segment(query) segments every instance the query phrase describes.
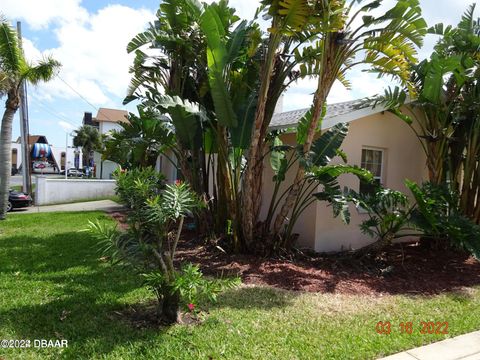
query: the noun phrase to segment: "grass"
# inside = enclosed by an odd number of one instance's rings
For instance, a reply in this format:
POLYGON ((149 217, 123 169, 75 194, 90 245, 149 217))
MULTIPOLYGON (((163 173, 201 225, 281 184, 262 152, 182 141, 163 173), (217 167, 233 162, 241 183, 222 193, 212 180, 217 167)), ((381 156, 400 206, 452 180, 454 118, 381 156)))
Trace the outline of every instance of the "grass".
POLYGON ((297 293, 262 287, 242 286, 222 294, 216 304, 206 304, 209 314, 202 325, 178 325, 161 329, 138 329, 116 314, 125 310, 129 305, 145 303, 152 299, 151 294, 140 286, 139 279, 127 270, 110 266, 100 260, 94 243, 87 233, 78 231, 84 228, 88 220, 107 219, 100 212, 84 213, 61 213, 10 215, 6 221, 0 223, 0 339, 67 339, 69 346, 64 349, 0 349, 0 358, 11 359, 232 359, 372 359, 452 336, 480 329, 480 289, 466 289, 462 292, 428 297, 387 296, 381 297, 297 293), (449 321, 450 335, 420 335, 419 321, 449 321), (391 321, 394 326, 391 335, 379 335, 374 331, 377 321, 391 321), (411 335, 401 333, 397 324, 408 321, 415 322, 415 332, 411 335))
MULTIPOLYGON (((23 185, 12 185, 14 186, 10 186, 10 188, 16 191, 23 191, 23 185)), ((32 184, 32 193, 35 193, 36 184, 32 184)))

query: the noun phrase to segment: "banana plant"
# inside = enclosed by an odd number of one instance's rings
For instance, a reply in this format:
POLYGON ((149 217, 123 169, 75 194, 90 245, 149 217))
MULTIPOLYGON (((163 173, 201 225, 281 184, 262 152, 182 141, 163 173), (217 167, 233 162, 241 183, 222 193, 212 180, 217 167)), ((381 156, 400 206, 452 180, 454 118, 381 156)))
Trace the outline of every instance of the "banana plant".
POLYGON ((375 100, 374 104, 381 102, 401 119, 409 124, 421 142, 426 155, 430 182, 440 185, 448 182, 453 191, 461 193, 459 206, 464 214, 480 224, 480 206, 479 195, 480 185, 478 161, 480 154, 480 124, 478 116, 479 86, 480 22, 474 18, 475 5, 471 5, 466 11, 457 27, 438 24, 429 29, 429 33, 441 36, 430 58, 412 67, 412 76, 416 94, 415 100, 409 107, 405 106, 406 90, 398 88, 394 90, 387 90, 383 96, 375 100))
MULTIPOLYGON (((317 201, 327 201, 331 206, 335 217, 340 216, 345 223, 349 223, 348 201, 338 182, 338 177, 345 174, 357 176, 361 181, 372 181, 372 174, 366 170, 358 167, 346 164, 330 164, 331 160, 338 155, 346 162, 345 158, 340 148, 348 132, 348 124, 340 123, 327 130, 314 141, 309 157, 304 156, 301 145, 293 146, 283 144, 278 135, 274 137, 270 155, 270 162, 274 174, 273 178, 274 188, 266 220, 264 226, 265 236, 267 235, 274 215, 293 185, 290 184, 283 188, 283 192, 279 193, 281 186, 285 180, 286 173, 296 166, 304 166, 307 172, 305 177, 300 185, 300 193, 292 207, 289 222, 280 235, 280 239, 274 239, 273 251, 290 248, 293 244, 293 230, 296 223, 304 211, 317 201)), ((299 124, 307 123, 311 115, 310 110, 302 118, 299 124)), ((305 135, 301 125, 298 126, 297 133, 297 140, 305 135)))
MULTIPOLYGON (((321 127, 322 115, 329 92, 337 79, 346 85, 346 73, 355 66, 366 65, 370 66, 370 71, 382 76, 392 76, 413 91, 414 88, 410 81, 410 63, 416 63, 416 47, 421 46, 428 26, 421 15, 421 9, 418 0, 398 0, 393 7, 378 16, 370 15, 370 11, 381 7, 382 1, 376 0, 368 2, 358 1, 332 1, 324 0, 315 3, 317 13, 319 17, 320 30, 312 47, 297 51, 299 57, 311 57, 313 60, 310 67, 300 68, 305 73, 315 75, 318 81, 311 110, 312 116, 306 127, 307 131, 302 143, 304 156, 308 158, 315 137, 321 127)), ((305 166, 300 164, 291 188, 274 222, 272 232, 277 235, 288 221, 291 208, 300 194, 301 184, 307 173, 305 166)))

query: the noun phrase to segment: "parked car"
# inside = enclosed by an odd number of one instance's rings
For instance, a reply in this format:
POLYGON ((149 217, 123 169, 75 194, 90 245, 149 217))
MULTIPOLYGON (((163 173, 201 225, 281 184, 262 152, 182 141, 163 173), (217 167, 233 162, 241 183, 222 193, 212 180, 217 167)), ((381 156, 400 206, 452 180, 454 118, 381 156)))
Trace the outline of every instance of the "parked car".
MULTIPOLYGON (((69 168, 67 174, 68 177, 84 177, 85 175, 82 170, 81 170, 74 168, 69 168)), ((64 170, 59 173, 62 175, 64 175, 65 174, 65 170, 64 170)))
POLYGON ((31 206, 32 202, 32 198, 29 195, 22 192, 13 190, 11 189, 9 192, 9 196, 7 204, 7 211, 11 211, 14 208, 20 208, 27 207, 31 206))

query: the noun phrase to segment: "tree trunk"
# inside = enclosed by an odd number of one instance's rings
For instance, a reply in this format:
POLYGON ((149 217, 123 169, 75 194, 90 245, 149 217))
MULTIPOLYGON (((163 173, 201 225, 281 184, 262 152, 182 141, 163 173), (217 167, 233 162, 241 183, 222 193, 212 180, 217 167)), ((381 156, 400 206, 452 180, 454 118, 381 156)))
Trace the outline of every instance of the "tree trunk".
MULTIPOLYGON (((315 135, 317 131, 318 123, 320 119, 326 99, 335 79, 335 78, 324 81, 320 80, 318 88, 315 94, 312 115, 312 120, 307 133, 307 137, 303 147, 303 153, 306 157, 310 151, 315 135)), ((305 174, 305 168, 300 161, 295 179, 281 209, 277 215, 274 224, 273 233, 274 237, 278 237, 283 226, 288 220, 288 214, 293 206, 299 194, 305 174)))
POLYGON ((167 324, 173 324, 178 322, 179 313, 180 307, 180 295, 178 291, 172 294, 169 289, 164 288, 157 290, 158 294, 158 300, 157 315, 159 319, 163 322, 167 324))
MULTIPOLYGON (((259 216, 261 197, 261 178, 259 179, 257 175, 260 167, 262 169, 262 129, 265 128, 265 112, 270 83, 275 63, 275 55, 281 40, 281 35, 277 33, 271 33, 267 49, 267 54, 262 68, 262 72, 260 88, 250 146, 248 153, 248 164, 244 176, 244 182, 242 192, 242 217, 241 217, 243 232, 242 236, 248 249, 254 240, 254 228, 259 216)), ((272 24, 272 28, 276 27, 275 20, 272 24)))
MULTIPOLYGON (((308 157, 315 136, 317 132, 318 125, 327 98, 341 68, 343 61, 339 61, 337 57, 338 53, 338 46, 335 33, 330 33, 323 42, 323 46, 321 58, 321 72, 318 79, 317 88, 313 99, 312 120, 309 126, 306 139, 303 145, 303 152, 304 156, 308 157)), ((273 233, 274 239, 278 239, 281 230, 283 226, 288 220, 288 213, 294 205, 301 188, 301 185, 305 175, 304 163, 300 162, 294 182, 285 200, 283 205, 276 218, 274 224, 273 233)))
MULTIPOLYGON (((12 131, 12 127, 14 116, 19 107, 20 101, 18 94, 15 90, 9 91, 5 107, 5 111, 2 120, 0 136, 0 220, 5 219, 8 200, 11 172, 11 153, 12 131)), ((28 164, 22 164, 22 166, 28 166, 28 164)))

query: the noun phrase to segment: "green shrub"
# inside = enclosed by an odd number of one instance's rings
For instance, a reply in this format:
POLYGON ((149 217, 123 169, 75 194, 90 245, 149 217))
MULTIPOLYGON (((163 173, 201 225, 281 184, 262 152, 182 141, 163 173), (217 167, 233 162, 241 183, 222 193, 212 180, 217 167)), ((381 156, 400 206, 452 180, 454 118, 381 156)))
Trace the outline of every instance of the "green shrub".
POLYGON ((153 168, 149 167, 150 168, 139 169, 135 168, 130 170, 117 169, 114 173, 114 178, 116 181, 116 187, 115 191, 122 203, 132 209, 144 207, 146 199, 151 198, 159 194, 161 190, 165 188, 165 176, 157 171, 153 168))
POLYGON ((414 196, 416 201, 416 207, 412 215, 412 223, 424 233, 424 236, 436 239, 448 241, 452 246, 469 252, 480 260, 480 226, 461 214, 458 205, 458 195, 450 191, 446 185, 436 185, 429 183, 425 183, 421 186, 408 180, 406 184, 414 196))
POLYGON ((399 237, 401 232, 410 229, 410 216, 413 210, 413 206, 411 206, 406 195, 398 191, 377 187, 373 193, 358 193, 352 190, 349 191, 347 198, 358 207, 367 213, 368 218, 360 223, 360 230, 364 233, 377 240, 372 244, 362 249, 362 253, 370 252, 375 253, 381 250, 386 246, 392 243, 393 239, 399 237))
POLYGON ((126 231, 121 231, 98 222, 94 223, 90 222, 88 230, 96 237, 102 250, 106 256, 110 257, 113 263, 125 265, 143 277, 145 283, 156 295, 158 302, 158 315, 164 322, 171 323, 177 321, 180 305, 186 303, 194 307, 201 295, 213 299, 221 289, 216 282, 206 281, 198 268, 191 265, 186 265, 179 271, 175 270, 174 263, 175 255, 185 218, 190 216, 201 207, 201 202, 186 183, 177 183, 172 185, 160 186, 161 177, 153 174, 151 169, 118 173, 117 178, 119 195, 122 194, 131 208, 127 219, 129 226, 126 231))

